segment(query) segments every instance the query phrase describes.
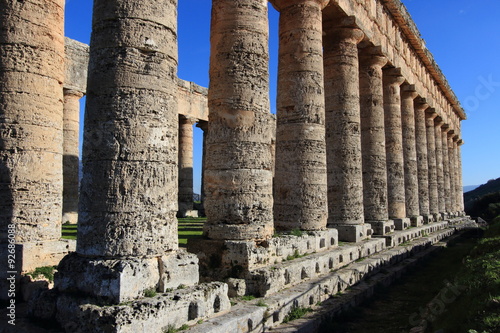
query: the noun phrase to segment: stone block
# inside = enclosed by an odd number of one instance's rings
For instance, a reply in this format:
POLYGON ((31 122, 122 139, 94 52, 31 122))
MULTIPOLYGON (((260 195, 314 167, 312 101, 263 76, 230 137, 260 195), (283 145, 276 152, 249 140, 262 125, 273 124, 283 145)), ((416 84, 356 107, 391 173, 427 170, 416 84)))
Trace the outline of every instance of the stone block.
POLYGON ((58 267, 58 271, 55 275, 55 287, 62 292, 82 292, 87 295, 115 304, 136 299, 142 296, 146 290, 157 289, 160 279, 159 262, 157 258, 137 258, 109 259, 80 257, 76 252, 65 257, 60 263, 58 267))
POLYGON ((411 222, 410 218, 403 218, 399 219, 393 219, 395 227, 395 230, 404 230, 411 226, 411 222))
POLYGON ((390 220, 386 221, 370 221, 369 223, 371 226, 374 235, 385 235, 394 232, 395 228, 395 224, 393 220, 390 220))
POLYGON ((421 216, 414 216, 410 218, 411 220, 411 226, 416 227, 422 226, 424 223, 424 218, 421 216))
POLYGON ((430 214, 425 214, 427 215, 423 215, 423 218, 424 224, 428 224, 433 222, 435 221, 434 219, 434 215, 430 214))
POLYGON ((335 225, 335 230, 337 228, 339 241, 354 242, 356 243, 366 239, 370 238, 373 232, 371 228, 370 224, 364 223, 366 224, 348 225, 335 225))
POLYGON ((183 250, 179 250, 166 256, 161 257, 160 262, 160 281, 158 291, 163 292, 169 289, 175 289, 181 285, 188 286, 196 285, 199 281, 199 273, 198 258, 195 254, 189 253, 183 250))

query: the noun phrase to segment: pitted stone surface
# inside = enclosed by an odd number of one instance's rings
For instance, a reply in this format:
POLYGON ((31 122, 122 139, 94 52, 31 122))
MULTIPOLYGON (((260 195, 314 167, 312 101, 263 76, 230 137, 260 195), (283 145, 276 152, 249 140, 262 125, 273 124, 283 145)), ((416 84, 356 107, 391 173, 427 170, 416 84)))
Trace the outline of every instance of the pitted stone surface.
POLYGON ((437 180, 438 188, 438 208, 440 213, 442 214, 446 212, 445 186, 444 167, 443 144, 442 132, 441 127, 443 124, 442 118, 438 117, 435 120, 434 132, 436 149, 435 153, 436 157, 437 180))
POLYGON ((408 85, 403 85, 401 93, 402 130, 403 136, 404 172, 405 182, 405 191, 406 211, 407 217, 417 216, 420 214, 418 193, 418 175, 416 146, 415 135, 415 121, 414 100, 417 96, 414 86, 408 85))
POLYGON ((0 5, 0 29, 2 36, 0 43, 0 183, 0 231, 2 244, 7 242, 7 228, 9 224, 15 224, 15 239, 17 243, 33 242, 59 239, 61 234, 61 212, 62 208, 63 106, 64 56, 64 0, 28 0, 26 1, 3 1, 0 5))
POLYGON ((187 212, 193 210, 193 126, 196 122, 196 119, 180 115, 179 118, 179 129, 178 168, 179 175, 178 184, 178 210, 177 217, 186 217, 187 212))
POLYGON ((388 220, 387 175, 387 167, 385 133, 384 113, 382 67, 387 63, 387 59, 381 53, 380 49, 369 47, 360 50, 360 92, 361 126, 362 160, 364 213, 365 221, 369 223, 373 221, 383 222, 388 220))
POLYGON ((438 184, 437 176, 436 147, 436 143, 434 125, 434 120, 437 115, 434 109, 428 109, 427 111, 425 120, 426 124, 427 142, 428 164, 429 193, 429 210, 431 214, 436 215, 439 213, 438 184))
POLYGON ((92 40, 89 71, 83 153, 83 175, 80 197, 80 209, 77 252, 89 256, 145 256, 160 255, 178 247, 176 214, 177 210, 177 150, 178 136, 177 79, 176 1, 145 1, 133 0, 111 1, 99 0, 94 3, 92 40))
MULTIPOLYGON (((327 162, 328 168, 328 207, 329 213, 328 222, 329 228, 339 224, 360 224, 364 223, 363 197, 360 118, 358 44, 364 36, 361 30, 351 27, 342 27, 326 30, 324 42, 325 90, 327 162)), ((325 22, 325 26, 331 26, 332 22, 325 22)))
POLYGON ((198 264, 199 260, 195 254, 189 253, 183 250, 179 250, 175 252, 161 257, 159 265, 160 273, 160 280, 158 288, 159 292, 164 292, 169 289, 173 289, 177 288, 181 285, 188 286, 192 286, 198 284, 199 280, 198 264))
POLYGON ((425 111, 429 106, 424 98, 415 98, 415 134, 417 158, 418 191, 419 205, 419 215, 426 216, 430 214, 429 205, 429 175, 427 145, 427 139, 425 119, 425 111))
POLYGON ((446 213, 452 213, 451 200, 451 189, 450 191, 451 186, 450 165, 449 153, 448 144, 449 146, 448 139, 448 133, 450 130, 449 126, 446 124, 442 126, 442 131, 443 155, 443 163, 444 177, 444 181, 445 201, 446 213))
POLYGON ((274 184, 274 212, 275 226, 278 230, 285 231, 297 228, 304 230, 321 230, 326 228, 327 218, 327 194, 326 163, 324 89, 322 43, 322 7, 318 1, 273 1, 280 9, 278 87, 275 171, 274 184))
POLYGON ((406 219, 404 165, 403 140, 401 112, 401 90, 400 86, 404 82, 404 78, 401 74, 401 70, 396 68, 392 69, 387 69, 383 71, 383 89, 385 117, 384 116, 385 128, 386 154, 387 170, 388 194, 388 212, 389 218, 396 219, 406 219))
POLYGON ((271 149, 272 125, 269 100, 268 56, 268 33, 267 2, 260 0, 214 0, 212 6, 211 49, 209 102, 210 109, 208 135, 206 145, 207 152, 204 178, 206 222, 205 235, 212 239, 222 239, 245 240, 269 238, 273 232, 272 164, 271 149))

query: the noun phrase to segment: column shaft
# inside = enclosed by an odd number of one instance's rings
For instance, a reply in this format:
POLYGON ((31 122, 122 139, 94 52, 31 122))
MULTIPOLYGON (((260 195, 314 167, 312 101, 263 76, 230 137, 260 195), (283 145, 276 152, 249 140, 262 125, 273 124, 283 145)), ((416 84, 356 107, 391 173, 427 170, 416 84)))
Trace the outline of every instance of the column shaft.
POLYGON ((346 27, 332 30, 327 33, 324 44, 325 85, 326 99, 326 131, 328 178, 328 206, 329 212, 328 225, 333 226, 340 224, 364 224, 362 176, 360 117, 359 90, 359 68, 357 44, 363 37, 362 31, 355 28, 346 27))
POLYGON ((442 131, 441 127, 443 123, 442 119, 439 117, 435 119, 435 125, 434 130, 436 150, 435 149, 436 161, 437 172, 438 196, 438 208, 440 213, 446 213, 445 183, 444 170, 443 144, 442 131))
POLYGON ((388 221, 387 192, 387 172, 385 139, 384 106, 382 72, 382 68, 388 61, 377 48, 361 49, 360 64, 360 99, 361 121, 362 160, 363 180, 363 195, 365 222, 375 222, 388 221))
POLYGON ((425 126, 426 124, 427 142, 428 164, 429 194, 429 206, 430 214, 433 214, 436 219, 439 212, 438 185, 437 176, 436 151, 436 145, 435 134, 434 119, 438 114, 432 109, 427 109, 431 111, 426 113, 425 126))
POLYGON ((205 234, 212 239, 252 240, 270 238, 273 233, 272 165, 271 150, 272 125, 269 100, 268 55, 268 30, 267 3, 259 0, 213 0, 212 7, 210 85, 208 100, 210 112, 205 175, 206 214, 208 219, 205 225, 205 234))
POLYGON ((454 192, 454 210, 455 214, 460 212, 460 207, 461 197, 463 192, 462 188, 460 184, 460 172, 458 148, 458 145, 459 137, 457 133, 453 138, 453 146, 452 144, 454 160, 453 158, 454 170, 454 183, 455 187, 454 192))
POLYGON ((63 101, 64 61, 64 0, 51 0, 41 1, 27 0, 25 1, 0 1, 0 29, 2 36, 0 43, 0 126, 1 130, 0 145, 0 230, 2 236, 1 242, 6 244, 8 225, 14 226, 15 243, 21 243, 60 239, 63 183, 62 161, 63 153, 63 101))
POLYGON ((448 133, 448 153, 449 163, 450 185, 450 213, 454 214, 456 211, 456 160, 453 137, 455 135, 453 130, 448 133))
POLYGON ((426 218, 430 214, 429 203, 429 190, 428 159, 427 138, 425 118, 425 110, 429 107, 423 98, 415 100, 415 134, 417 157, 418 183, 419 209, 420 215, 426 218))
POLYGON ((442 128, 442 134, 441 132, 442 137, 443 149, 443 164, 445 196, 445 205, 447 213, 451 213, 452 209, 451 208, 451 184, 449 152, 448 145, 449 147, 448 139, 448 135, 449 127, 446 123, 442 128))
POLYGON ((63 148, 64 153, 63 158, 63 197, 62 222, 76 223, 78 216, 78 208, 79 168, 80 161, 79 156, 79 133, 80 101, 84 94, 79 91, 64 89, 64 105, 63 128, 64 133, 63 148))
POLYGON ((460 213, 464 213, 464 206, 463 185, 463 179, 462 162, 461 149, 461 145, 463 145, 463 141, 459 139, 457 146, 457 158, 458 180, 458 193, 457 198, 458 202, 457 204, 458 212, 460 213))
POLYGON ((326 228, 327 212, 326 159, 324 89, 322 43, 322 7, 320 1, 274 1, 275 6, 280 10, 280 20, 279 33, 280 39, 279 54, 277 113, 276 158, 274 185, 274 209, 275 227, 279 230, 290 230, 296 228, 304 230, 320 230, 326 228))
POLYGON ((177 217, 185 217, 187 211, 193 210, 193 126, 196 121, 196 119, 189 118, 185 116, 179 115, 179 126, 178 171, 178 210, 177 217))
POLYGON ((177 22, 176 13, 177 1, 165 0, 144 1, 140 0, 94 0, 93 25, 91 43, 83 151, 83 175, 80 198, 80 209, 77 251, 81 255, 110 257, 157 256, 178 248, 176 216, 177 211, 178 143, 177 68, 177 22))
POLYGON ((384 108, 385 114, 384 118, 385 126, 386 155, 387 167, 388 195, 388 210, 389 218, 396 219, 401 219, 406 218, 405 195, 404 168, 403 139, 401 113, 401 92, 400 85, 405 81, 399 69, 389 69, 384 71, 383 81, 384 91, 384 108))
POLYGON ((418 176, 417 159, 415 135, 415 123, 414 100, 416 98, 417 94, 413 86, 405 85, 402 90, 401 102, 402 120, 404 167, 405 189, 406 211, 408 217, 414 217, 419 216, 420 212, 419 208, 418 189, 418 176))

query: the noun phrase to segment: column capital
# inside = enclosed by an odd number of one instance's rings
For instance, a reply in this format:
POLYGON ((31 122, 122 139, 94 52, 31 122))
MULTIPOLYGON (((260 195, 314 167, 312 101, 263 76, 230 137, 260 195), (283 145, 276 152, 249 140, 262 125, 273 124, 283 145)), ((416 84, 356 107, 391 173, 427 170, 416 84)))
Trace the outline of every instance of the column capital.
POLYGON ((465 143, 463 139, 460 139, 457 141, 457 145, 460 146, 464 145, 464 143, 465 143))
POLYGON ((308 3, 314 3, 318 4, 322 11, 330 2, 330 0, 269 0, 269 1, 277 11, 281 11, 289 7, 308 3))
POLYGON ((402 74, 401 68, 386 68, 388 69, 383 69, 383 71, 384 77, 383 77, 385 84, 391 85, 395 85, 400 86, 405 82, 405 78, 402 74))
POLYGON ((434 120, 438 115, 435 108, 430 107, 425 110, 425 114, 427 119, 434 120))
POLYGON ((349 42, 356 45, 362 41, 365 35, 357 23, 357 20, 355 16, 350 16, 343 19, 337 24, 332 26, 332 25, 326 27, 325 32, 328 38, 335 40, 349 42))
POLYGON ((74 96, 80 98, 82 98, 85 94, 83 92, 73 89, 71 89, 63 88, 63 92, 64 96, 74 96))
POLYGON ((208 128, 208 121, 205 121, 201 120, 196 124, 196 128, 197 127, 203 130, 203 132, 207 132, 208 128))
POLYGON ((386 56, 384 55, 380 46, 370 46, 365 48, 360 49, 360 63, 362 66, 373 67, 382 67, 387 64, 388 60, 386 56))
POLYGON ((452 139, 455 134, 455 132, 451 127, 446 131, 448 138, 448 139, 452 139))
POLYGON ((198 119, 190 116, 182 115, 183 114, 179 115, 179 119, 180 123, 188 125, 188 124, 191 125, 196 124, 194 123, 198 122, 198 119))
POLYGON ((422 97, 415 99, 415 104, 416 110, 423 111, 421 110, 425 111, 428 107, 429 109, 429 104, 427 103, 427 99, 422 97))
POLYGON ((436 127, 440 127, 444 124, 444 120, 439 116, 438 116, 434 118, 434 122, 436 127))
POLYGON ((415 85, 409 84, 403 84, 403 85, 401 88, 401 93, 402 93, 404 98, 408 98, 415 99, 418 95, 417 91, 416 93, 416 89, 415 85))

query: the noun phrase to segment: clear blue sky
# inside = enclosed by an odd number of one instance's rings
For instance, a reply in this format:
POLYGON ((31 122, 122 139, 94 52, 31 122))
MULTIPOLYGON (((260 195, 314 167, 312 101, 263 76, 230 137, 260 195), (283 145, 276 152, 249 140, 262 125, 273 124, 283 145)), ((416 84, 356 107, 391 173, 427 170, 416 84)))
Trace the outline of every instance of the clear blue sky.
MULTIPOLYGON (((462 131, 465 144, 462 149, 464 185, 479 185, 491 179, 500 177, 500 6, 499 0, 403 0, 419 29, 427 45, 468 114, 468 120, 462 122, 462 131)), ((208 83, 210 16, 211 0, 179 0, 179 77, 206 87, 208 83)), ((66 0, 66 36, 86 43, 90 41, 92 0, 66 0)), ((271 102, 273 105, 276 97, 277 44, 278 14, 271 7, 270 14, 270 44, 271 102)), ((199 193, 201 166, 201 130, 195 128, 195 170, 195 192, 199 193)))

